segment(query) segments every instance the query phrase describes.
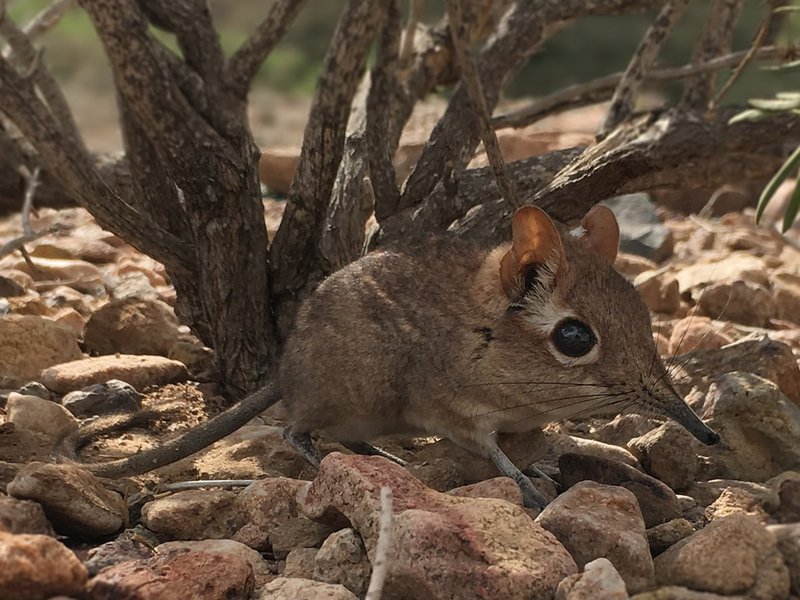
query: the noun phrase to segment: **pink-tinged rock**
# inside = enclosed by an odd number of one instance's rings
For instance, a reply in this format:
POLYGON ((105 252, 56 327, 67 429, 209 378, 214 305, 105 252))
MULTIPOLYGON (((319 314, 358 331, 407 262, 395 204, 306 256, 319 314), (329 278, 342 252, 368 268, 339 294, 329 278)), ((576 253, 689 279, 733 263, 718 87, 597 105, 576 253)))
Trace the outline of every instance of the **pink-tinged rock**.
POLYGON ((625 582, 628 590, 635 593, 652 587, 654 580, 654 572, 643 519, 635 495, 624 488, 585 481, 573 486, 545 508, 535 521, 555 535, 569 551, 579 566, 583 566, 595 559, 603 557, 609 559, 625 582))
POLYGON ((53 366, 42 371, 40 380, 50 389, 60 394, 116 379, 124 381, 140 391, 150 386, 163 385, 184 379, 187 375, 185 367, 182 363, 159 356, 108 355, 67 362, 53 366))
POLYGON ((105 354, 122 353, 136 355, 155 355, 166 356, 179 337, 178 322, 171 307, 161 301, 136 298, 125 298, 112 300, 94 312, 86 324, 83 338, 90 353, 105 354))
POLYGON ((75 333, 51 320, 40 316, 20 315, 5 315, 0 318, 0 376, 7 376, 21 381, 37 379, 42 369, 61 363, 78 359, 82 356, 75 333))
POLYGON ((142 509, 142 521, 150 530, 175 539, 183 540, 224 539, 229 538, 245 522, 245 518, 236 505, 236 495, 232 492, 224 490, 186 490, 146 503, 142 509))
POLYGON ((249 600, 254 590, 254 578, 250 564, 244 558, 228 554, 187 551, 182 553, 171 552, 148 559, 123 562, 101 572, 89 582, 87 600, 249 600))
POLYGON ((789 572, 778 549, 775 537, 751 515, 736 514, 714 521, 691 536, 678 542, 655 559, 656 581, 661 585, 680 585, 691 589, 728 595, 739 594, 758 600, 768 600, 787 597, 790 587, 789 572))
POLYGON ((50 523, 47 519, 41 505, 36 502, 10 497, 0 493, 0 527, 9 533, 20 534, 34 534, 55 537, 55 533, 50 523))
MULTIPOLYGON (((371 572, 371 566, 363 542, 357 533, 351 528, 346 528, 330 535, 314 555, 313 579, 323 582, 342 585, 359 597, 363 597, 367 591, 369 584, 371 572)), ((288 558, 286 571, 289 571, 288 558)))
POLYGON ((512 479, 505 477, 495 478, 460 487, 450 490, 448 494, 459 497, 474 498, 492 498, 505 500, 513 504, 523 505, 522 493, 519 487, 512 479))
POLYGON ((156 547, 156 552, 160 554, 190 551, 236 556, 243 559, 250 564, 254 575, 255 587, 260 588, 276 577, 270 573, 269 566, 261 554, 245 545, 233 540, 217 539, 209 539, 194 541, 173 541, 160 544, 156 547))
POLYGON ((669 355, 676 355, 696 351, 717 349, 729 344, 734 340, 725 332, 729 327, 707 317, 696 315, 691 315, 680 320, 674 325, 669 341, 669 355))
POLYGON ((552 597, 560 580, 578 571, 574 560, 554 536, 532 521, 524 509, 503 500, 460 498, 436 492, 426 487, 401 467, 383 458, 331 453, 324 458, 318 475, 307 493, 304 509, 310 518, 332 518, 339 514, 344 515, 363 538, 369 556, 374 558, 380 508, 380 489, 385 486, 392 490, 394 519, 386 585, 383 590, 385 598, 423 597, 528 599, 552 597))
POLYGON ((82 593, 87 579, 87 570, 72 552, 54 538, 43 535, 16 535, 0 531, 0 598, 19 600, 43 600, 57 594, 78 596, 82 593))

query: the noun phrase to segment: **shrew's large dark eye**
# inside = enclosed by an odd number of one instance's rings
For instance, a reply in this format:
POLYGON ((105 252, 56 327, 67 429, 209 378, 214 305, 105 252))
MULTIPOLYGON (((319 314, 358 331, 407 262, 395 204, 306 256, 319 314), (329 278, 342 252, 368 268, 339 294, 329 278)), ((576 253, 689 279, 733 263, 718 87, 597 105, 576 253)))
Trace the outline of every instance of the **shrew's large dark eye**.
POLYGON ((552 334, 552 340, 555 347, 560 353, 566 356, 575 358, 584 356, 593 348, 597 341, 597 339, 590 327, 581 321, 574 319, 567 319, 557 325, 552 334))

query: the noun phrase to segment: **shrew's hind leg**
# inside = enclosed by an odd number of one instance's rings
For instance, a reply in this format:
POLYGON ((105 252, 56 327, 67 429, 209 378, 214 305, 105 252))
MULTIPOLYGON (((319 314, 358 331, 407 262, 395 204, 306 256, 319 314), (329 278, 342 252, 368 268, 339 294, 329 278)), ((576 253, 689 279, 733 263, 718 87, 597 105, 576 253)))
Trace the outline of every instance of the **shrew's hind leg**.
POLYGON ((494 436, 490 436, 484 443, 484 447, 488 453, 488 455, 503 475, 513 479, 521 489, 523 497, 523 502, 526 507, 542 510, 548 504, 548 500, 537 490, 528 477, 517 468, 498 446, 494 436))
POLYGON ((290 426, 286 426, 283 431, 284 437, 295 450, 308 462, 319 470, 321 459, 320 454, 314 445, 309 432, 297 432, 290 426))
POLYGON ((403 467, 407 466, 407 462, 404 460, 382 449, 365 442, 343 442, 342 445, 357 454, 372 456, 380 456, 388 459, 403 467))

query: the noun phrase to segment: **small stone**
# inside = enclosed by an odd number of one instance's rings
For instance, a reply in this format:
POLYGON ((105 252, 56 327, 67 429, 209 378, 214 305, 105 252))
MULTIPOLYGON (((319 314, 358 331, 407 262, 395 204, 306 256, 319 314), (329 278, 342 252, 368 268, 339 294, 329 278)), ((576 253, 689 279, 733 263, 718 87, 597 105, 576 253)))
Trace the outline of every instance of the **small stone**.
POLYGON ((286 558, 283 575, 288 578, 302 578, 309 579, 313 578, 315 569, 315 558, 320 549, 316 548, 296 548, 289 552, 286 558))
POLYGON ((668 345, 670 356, 696 351, 717 349, 730 344, 733 340, 726 332, 726 326, 722 326, 709 318, 696 315, 691 315, 680 320, 673 326, 668 345))
POLYGON ((693 534, 694 529, 689 521, 684 518, 678 518, 647 529, 646 534, 652 556, 657 556, 679 541, 693 534))
POLYGON ((0 317, 0 376, 7 376, 24 382, 33 379, 38 379, 42 370, 53 365, 77 359, 82 356, 76 336, 73 332, 49 319, 37 316, 11 314, 0 317))
POLYGON ((641 593, 631 597, 631 600, 747 600, 741 596, 720 595, 707 592, 702 592, 696 591, 680 586, 664 586, 652 591, 641 593))
POLYGON ((262 558, 261 554, 245 545, 230 539, 212 539, 195 541, 173 541, 160 544, 156 547, 156 552, 160 554, 167 553, 182 552, 186 550, 216 554, 234 556, 242 559, 249 563, 252 569, 256 588, 261 588, 274 578, 266 561, 262 558))
POLYGON ((41 600, 59 594, 81 597, 87 578, 87 570, 72 552, 54 538, 44 535, 16 535, 0 531, 0 598, 20 600, 41 600))
POLYGON ((92 385, 106 382, 113 379, 125 381, 140 391, 150 386, 157 386, 185 379, 187 374, 184 364, 158 356, 108 355, 63 363, 46 369, 41 374, 41 381, 50 389, 59 393, 65 393, 92 385))
POLYGON ((121 535, 116 539, 90 549, 84 563, 88 570, 91 578, 104 570, 124 562, 141 560, 153 557, 155 552, 148 544, 136 539, 126 539, 121 535))
POLYGON ((377 541, 381 486, 392 488, 394 517, 385 588, 414 597, 530 599, 552 597, 561 579, 578 571, 574 561, 554 536, 532 521, 524 509, 502 500, 459 498, 428 489, 401 467, 381 457, 350 455, 334 452, 323 458, 320 470, 308 491, 303 509, 309 517, 318 519, 337 514, 344 515, 364 541, 368 554, 373 555, 377 541))
POLYGON ((143 273, 139 271, 133 271, 127 273, 121 274, 111 286, 111 292, 113 297, 118 300, 124 300, 133 298, 143 300, 158 300, 158 292, 151 283, 149 278, 143 273))
POLYGON ((705 517, 708 521, 712 521, 726 517, 732 514, 747 514, 753 516, 762 523, 766 523, 768 518, 758 499, 743 489, 737 488, 726 488, 714 502, 705 509, 704 513, 705 517))
POLYGON ((339 585, 319 582, 308 579, 280 577, 266 585, 260 597, 261 600, 357 600, 357 597, 343 586, 339 585))
POLYGON ((546 507, 535 521, 555 535, 567 549, 580 567, 599 557, 609 558, 630 591, 636 592, 651 588, 654 582, 653 565, 645 532, 645 526, 635 496, 629 491, 619 487, 585 481, 576 484, 546 507))
POLYGON ((52 319, 57 323, 68 329, 79 338, 84 338, 84 330, 86 322, 86 318, 75 309, 70 307, 66 307, 59 310, 52 315, 52 319))
POLYGON ((90 351, 100 354, 112 354, 116 353, 166 356, 179 337, 178 322, 171 308, 159 300, 145 300, 137 298, 127 298, 120 300, 113 300, 93 313, 86 324, 84 335, 85 344, 90 351))
POLYGON ((106 489, 96 477, 87 471, 76 466, 67 464, 56 465, 34 462, 25 465, 7 486, 8 494, 16 498, 32 500, 41 504, 48 518, 58 532, 84 538, 103 537, 120 531, 128 518, 126 503, 120 495, 106 489))
POLYGON ((583 573, 572 575, 564 579, 560 582, 556 593, 555 600, 628 600, 628 594, 625 583, 613 565, 608 559, 601 557, 589 562, 585 565, 583 573))
POLYGON ((26 293, 26 289, 11 278, 0 275, 0 297, 10 297, 21 296, 26 293))
POLYGON ((555 433, 547 433, 548 449, 544 461, 556 463, 563 454, 577 454, 621 462, 637 469, 641 466, 634 455, 625 448, 591 439, 587 439, 555 433))
POLYGON ((648 194, 639 192, 615 197, 604 201, 605 205, 612 209, 617 217, 620 229, 620 249, 624 252, 635 254, 659 262, 669 257, 673 250, 673 239, 670 230, 665 227, 655 210, 655 205, 648 194))
POLYGON ((314 521, 305 517, 296 517, 278 523, 269 534, 269 540, 273 554, 279 558, 285 558, 289 551, 298 547, 318 547, 337 528, 329 524, 314 521))
POLYGON ((371 570, 371 565, 362 540, 353 529, 348 528, 335 532, 328 537, 316 554, 313 579, 323 582, 342 585, 359 597, 363 597, 369 585, 371 570))
POLYGON ((484 481, 452 489, 448 493, 454 496, 462 497, 481 498, 493 498, 502 499, 514 504, 523 505, 522 492, 518 485, 511 479, 507 477, 498 477, 484 481))
POLYGON ((651 312, 661 313, 670 315, 676 312, 680 304, 679 286, 677 280, 670 275, 656 271, 648 271, 638 275, 633 282, 635 288, 651 312))
POLYGON ((42 384, 36 381, 32 381, 25 384, 18 389, 17 392, 22 395, 36 396, 45 400, 52 400, 51 395, 49 390, 42 384))
POLYGON ((448 458, 443 457, 441 458, 436 458, 420 463, 412 463, 407 466, 407 471, 428 487, 440 492, 445 492, 452 489, 463 486, 465 480, 464 465, 456 462, 448 458))
POLYGON ((14 424, 17 428, 44 434, 56 441, 62 438, 78 429, 78 422, 72 414, 61 405, 50 400, 45 400, 36 396, 24 395, 13 392, 9 395, 6 408, 8 421, 14 424))
POLYGON ((255 481, 239 494, 236 505, 236 511, 242 518, 243 523, 232 538, 257 550, 264 551, 270 549, 270 538, 275 529, 280 525, 301 516, 300 498, 310 486, 309 482, 280 477, 276 477, 255 481))
POLYGON ((135 412, 141 408, 141 397, 134 387, 123 381, 113 379, 104 383, 90 385, 83 389, 66 394, 62 399, 62 405, 76 416, 85 417, 123 412, 135 412))
POLYGON ((768 289, 760 285, 740 280, 736 281, 715 283, 705 288, 697 300, 702 311, 707 315, 714 318, 724 317, 729 320, 745 325, 757 327, 766 327, 771 319, 776 317, 778 312, 776 303, 768 289))
POLYGON ((204 346, 198 342, 183 340, 177 340, 170 349, 167 355, 170 359, 176 360, 184 364, 191 376, 203 379, 208 379, 213 378, 216 371, 215 357, 212 349, 204 346))
POLYGON ((21 534, 45 535, 55 537, 55 533, 50 523, 47 519, 41 505, 35 502, 10 497, 0 493, 0 529, 8 533, 21 534))
POLYGON ((31 256, 50 259, 76 259, 93 263, 112 263, 119 257, 120 251, 105 242, 98 240, 66 236, 55 238, 49 237, 37 241, 30 251, 31 256))
POLYGON ((764 285, 769 285, 767 274, 768 268, 763 258, 756 257, 748 252, 732 252, 717 260, 706 262, 699 262, 683 267, 675 273, 682 292, 689 292, 695 301, 702 294, 702 290, 711 283, 742 280, 764 285))
POLYGON ((773 515, 779 523, 789 523, 800 522, 800 481, 795 479, 787 479, 778 486, 779 507, 773 511, 773 515))
POLYGON ((638 459, 645 471, 654 477, 665 483, 674 490, 682 490, 693 483, 698 471, 698 459, 695 450, 695 442, 692 436, 682 427, 673 421, 668 421, 657 428, 640 437, 632 439, 628 444, 628 448, 638 459))
POLYGON ((680 505, 675 494, 666 484, 623 463, 598 457, 576 454, 565 454, 558 460, 561 473, 561 483, 568 489, 580 481, 589 480, 608 485, 625 487, 635 495, 644 518, 645 525, 649 528, 681 516, 680 505))
POLYGON ((199 600, 249 600, 254 590, 254 578, 251 566, 243 557, 227 554, 187 551, 158 554, 148 559, 126 561, 104 570, 90 581, 86 598, 90 600, 199 600))
POLYGON ((724 442, 724 447, 710 449, 711 454, 723 469, 723 476, 735 479, 754 481, 762 481, 800 464, 800 409, 783 394, 774 383, 751 373, 733 372, 720 375, 707 394, 703 415, 711 428, 718 432, 724 442))
POLYGON ((142 509, 142 523, 151 530, 177 540, 228 539, 245 523, 245 517, 236 505, 236 493, 224 490, 186 490, 146 503, 142 509))
POLYGON ((789 571, 790 579, 790 587, 791 591, 795 596, 800 595, 800 524, 794 523, 795 524, 773 525, 768 525, 767 530, 773 535, 777 542, 777 546, 789 571))
POLYGON ((678 542, 655 559, 656 581, 661 585, 681 585, 691 589, 707 591, 726 595, 741 594, 750 598, 767 600, 787 597, 790 586, 789 573, 773 536, 752 515, 736 514, 712 522, 691 536, 678 542))
POLYGON ((650 260, 637 255, 624 252, 618 252, 614 265, 615 270, 628 280, 633 281, 635 277, 644 272, 657 269, 657 264, 650 260))
POLYGON ((715 502, 726 489, 731 488, 741 489, 747 492, 752 496, 764 503, 770 495, 771 491, 768 486, 761 484, 752 482, 727 479, 715 479, 713 480, 696 482, 685 491, 686 494, 695 500, 695 503, 705 508, 715 502))
POLYGON ((85 287, 102 286, 103 273, 97 266, 83 260, 52 258, 33 258, 31 267, 24 259, 20 259, 14 266, 15 269, 25 272, 37 281, 71 281, 71 285, 85 287))
POLYGON ((644 416, 632 413, 628 414, 618 415, 610 421, 601 425, 596 429, 595 434, 598 441, 617 446, 626 447, 627 443, 633 438, 642 436, 654 429, 656 425, 644 416))

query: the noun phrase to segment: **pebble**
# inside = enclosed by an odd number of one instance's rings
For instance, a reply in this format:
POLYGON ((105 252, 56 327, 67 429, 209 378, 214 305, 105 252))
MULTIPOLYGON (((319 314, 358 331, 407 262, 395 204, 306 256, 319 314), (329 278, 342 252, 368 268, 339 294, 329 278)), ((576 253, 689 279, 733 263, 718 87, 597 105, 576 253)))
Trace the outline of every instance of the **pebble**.
POLYGON ((584 481, 576 484, 549 504, 536 519, 537 523, 555 535, 567 549, 580 568, 596 558, 604 557, 610 560, 624 581, 629 591, 636 592, 648 589, 654 584, 654 571, 643 520, 636 497, 629 491, 621 487, 604 485, 589 481, 584 481))
POLYGON ((148 502, 142 508, 142 523, 149 529, 168 538, 180 540, 229 539, 246 522, 246 518, 237 507, 237 494, 226 490, 200 490, 179 491, 171 495, 148 502))
POLYGON ((207 539, 196 541, 172 541, 159 544, 155 549, 158 554, 190 551, 233 556, 243 559, 250 565, 254 576, 255 587, 260 588, 273 579, 269 566, 260 553, 241 543, 228 539, 207 539))
POLYGON ((716 319, 722 318, 749 326, 760 327, 765 327, 769 324, 770 320, 778 315, 777 305, 769 289, 761 285, 744 281, 736 281, 715 283, 705 288, 698 299, 698 305, 705 314, 716 319))
POLYGON ((134 387, 123 381, 113 379, 104 383, 94 384, 67 394, 61 400, 62 405, 74 415, 80 417, 88 417, 96 415, 103 415, 122 412, 134 412, 141 409, 141 397, 134 387))
POLYGON ((598 426, 594 433, 597 440, 606 444, 625 447, 631 439, 642 436, 652 430, 656 426, 652 421, 641 415, 631 413, 629 414, 618 415, 611 420, 598 426))
POLYGON ((372 569, 363 541, 353 529, 347 528, 331 534, 324 542, 315 556, 314 561, 313 579, 323 582, 342 585, 358 597, 363 597, 367 590, 372 569))
POLYGON ((456 488, 447 491, 448 494, 459 497, 482 498, 493 498, 505 500, 513 504, 522 505, 523 501, 521 489, 513 480, 507 477, 498 477, 456 488))
POLYGON ((78 430, 78 421, 67 409, 55 402, 43 399, 37 396, 27 395, 12 392, 8 397, 6 408, 8 421, 20 429, 40 433, 45 435, 56 441, 78 430))
POLYGON ((800 524, 794 523, 795 524, 768 525, 767 530, 773 535, 777 542, 777 546, 789 571, 790 577, 790 590, 795 596, 800 595, 800 524))
POLYGON ((310 579, 279 577, 266 585, 260 597, 261 600, 357 600, 356 596, 342 585, 318 582, 310 579))
POLYGON ((315 558, 320 549, 316 548, 295 548, 289 552, 286 558, 283 575, 288 578, 304 578, 309 579, 313 578, 315 569, 315 558))
POLYGON ((601 557, 586 564, 582 573, 569 576, 561 581, 556 592, 555 600, 628 600, 629 597, 625 582, 611 563, 607 558, 601 557))
POLYGON ((726 488, 716 500, 705 509, 704 514, 707 521, 712 521, 726 517, 732 514, 747 514, 753 516, 762 523, 766 523, 769 519, 766 513, 762 507, 760 501, 748 492, 740 488, 726 488))
POLYGON ((171 307, 159 300, 148 300, 137 298, 114 299, 94 312, 86 323, 84 334, 84 342, 90 352, 98 354, 112 354, 117 353, 137 355, 155 355, 166 356, 179 337, 178 322, 171 307))
POLYGON ((657 428, 640 437, 632 439, 626 447, 635 455, 646 472, 656 478, 670 486, 673 490, 680 491, 691 485, 695 481, 698 471, 698 458, 695 450, 696 446, 694 438, 681 426, 673 421, 668 421, 657 428))
POLYGON ((62 363, 78 359, 82 356, 75 333, 49 319, 37 316, 10 314, 0 317, 0 377, 6 376, 22 383, 32 380, 38 380, 43 369, 62 363))
POLYGON ((141 392, 147 387, 163 385, 185 379, 187 375, 185 366, 179 362, 158 356, 110 355, 67 362, 45 369, 41 374, 41 381, 50 389, 59 393, 66 393, 92 385, 106 382, 113 379, 125 381, 141 392))
POLYGON ((0 493, 0 531, 4 530, 9 533, 18 534, 27 534, 44 535, 55 537, 55 533, 43 510, 42 506, 36 502, 16 498, 0 493))
POLYGON ((678 518, 647 529, 646 534, 651 553, 655 557, 679 541, 693 534, 694 530, 691 523, 686 518, 678 518))

